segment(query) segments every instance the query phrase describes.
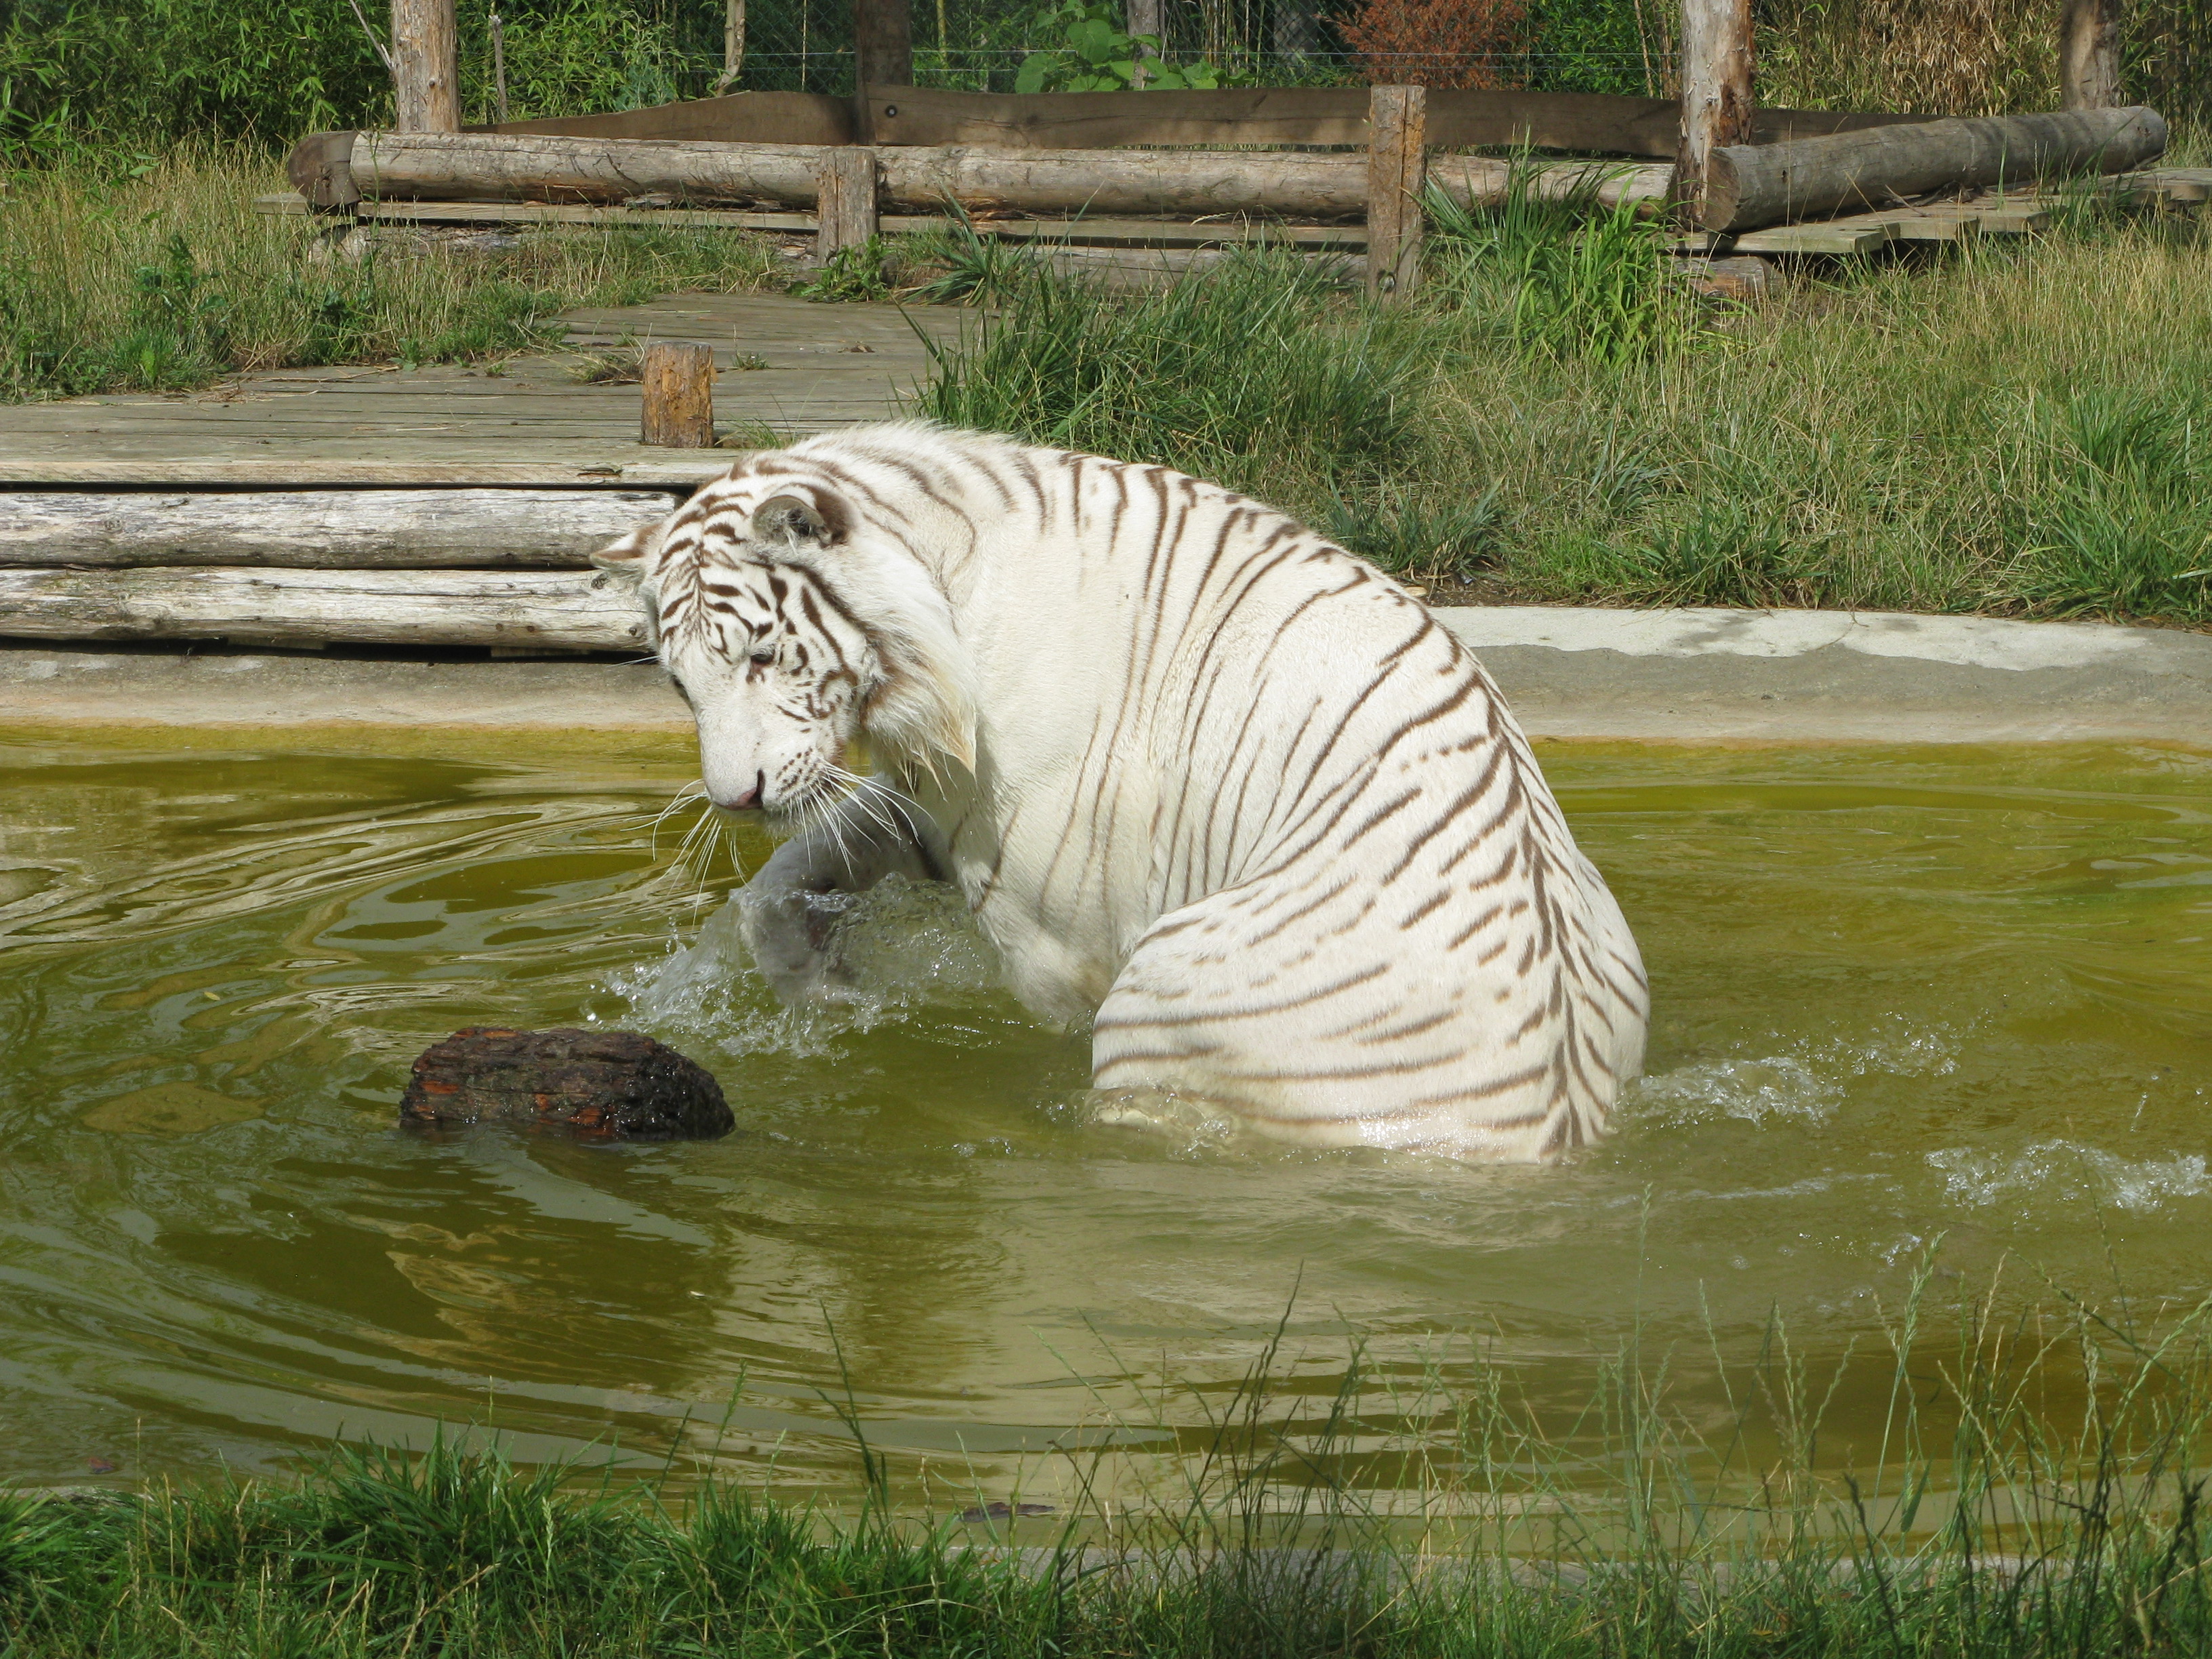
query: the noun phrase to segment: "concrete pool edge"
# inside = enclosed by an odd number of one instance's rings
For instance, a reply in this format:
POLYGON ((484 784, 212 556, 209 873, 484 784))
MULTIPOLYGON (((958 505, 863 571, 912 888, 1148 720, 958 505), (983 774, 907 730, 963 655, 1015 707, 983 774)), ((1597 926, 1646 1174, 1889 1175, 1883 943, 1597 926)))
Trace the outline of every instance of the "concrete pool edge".
MULTIPOLYGON (((1748 744, 2145 741, 2212 746, 2212 635, 2101 624, 1870 612, 1561 607, 1439 607, 1436 617, 1477 652, 1532 737, 1564 740, 1748 744)), ((536 659, 455 661, 396 655, 287 653, 183 646, 48 646, 0 642, 0 726, 16 727, 346 727, 684 732, 691 726, 689 711, 653 664, 536 659)))

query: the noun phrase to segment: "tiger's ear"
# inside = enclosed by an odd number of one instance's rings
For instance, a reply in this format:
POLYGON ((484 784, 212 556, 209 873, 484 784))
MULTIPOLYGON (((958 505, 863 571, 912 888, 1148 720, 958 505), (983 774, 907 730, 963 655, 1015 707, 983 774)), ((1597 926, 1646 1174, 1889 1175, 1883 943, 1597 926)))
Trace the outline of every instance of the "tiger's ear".
POLYGON ((622 572, 635 576, 641 575, 646 565, 659 544, 664 520, 655 520, 637 526, 623 537, 591 555, 591 562, 599 568, 622 572))
POLYGON ((792 495, 778 495, 763 502, 756 510, 751 521, 751 538, 756 541, 825 544, 836 538, 842 530, 831 515, 812 503, 792 495))

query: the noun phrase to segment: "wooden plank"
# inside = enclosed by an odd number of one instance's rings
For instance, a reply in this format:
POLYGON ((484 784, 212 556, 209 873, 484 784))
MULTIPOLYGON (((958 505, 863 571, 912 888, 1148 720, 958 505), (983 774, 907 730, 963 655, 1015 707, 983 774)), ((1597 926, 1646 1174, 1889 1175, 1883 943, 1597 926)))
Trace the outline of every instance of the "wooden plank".
MULTIPOLYGON (((523 203, 391 202, 360 204, 356 212, 361 219, 380 222, 474 224, 558 224, 645 228, 716 228, 815 233, 817 220, 812 213, 746 211, 741 210, 568 206, 523 203)), ((299 192, 292 191, 255 197, 256 212, 275 216, 298 216, 310 212, 309 204, 299 192)), ((913 228, 943 225, 947 221, 933 216, 915 222, 913 228)))
POLYGON ((1873 253, 1893 239, 1894 222, 1863 225, 1855 221, 1848 226, 1833 223, 1803 223, 1776 227, 1736 235, 1734 244, 1735 252, 1745 253, 1818 255, 1850 257, 1873 253))
POLYGON ((787 92, 747 92, 587 116, 523 120, 466 129, 471 131, 524 135, 791 144, 842 144, 854 142, 855 134, 853 101, 825 94, 787 92))
POLYGON ((1376 86, 1370 88, 1370 138, 1366 190, 1366 288, 1370 299, 1395 304, 1409 295, 1417 284, 1424 227, 1420 198, 1425 185, 1425 89, 1419 87, 1376 86))
MULTIPOLYGON (((1247 245, 1322 248, 1364 249, 1369 241, 1366 228, 1360 225, 1316 226, 1281 224, 1268 220, 1228 217, 1196 222, 1103 216, 981 221, 972 226, 978 234, 1011 241, 1057 242, 1116 246, 1190 247, 1247 245)), ((884 218, 884 229, 894 232, 908 225, 934 226, 949 221, 884 218)))
MULTIPOLYGON (((932 88, 870 87, 866 101, 876 143, 887 146, 975 144, 1006 149, 1098 149, 1136 145, 1365 145, 1368 96, 1361 88, 1314 88, 1029 94, 957 92, 932 88)), ((1431 88, 1427 106, 1428 142, 1435 147, 1522 146, 1674 158, 1680 108, 1675 100, 1594 94, 1431 88)), ((1756 114, 1751 140, 1769 143, 1920 120, 1924 117, 1882 113, 1774 110, 1756 114)))
POLYGON ((396 571, 244 569, 201 567, 123 570, 0 570, 0 636, 61 640, 216 639, 282 646, 375 645, 647 649, 646 629, 632 582, 606 572, 396 571))
POLYGON ((60 490, 0 494, 0 567, 264 566, 320 568, 568 568, 586 566, 591 552, 672 508, 678 490, 415 489, 263 491, 181 494, 166 491, 88 494, 60 490))
POLYGON ((431 459, 364 461, 301 456, 266 459, 216 454, 154 459, 85 457, 81 441, 69 458, 0 458, 0 482, 19 489, 142 488, 406 489, 479 488, 601 490, 661 487, 691 488, 726 472, 733 458, 726 454, 694 463, 654 462, 597 466, 523 460, 499 463, 431 459))

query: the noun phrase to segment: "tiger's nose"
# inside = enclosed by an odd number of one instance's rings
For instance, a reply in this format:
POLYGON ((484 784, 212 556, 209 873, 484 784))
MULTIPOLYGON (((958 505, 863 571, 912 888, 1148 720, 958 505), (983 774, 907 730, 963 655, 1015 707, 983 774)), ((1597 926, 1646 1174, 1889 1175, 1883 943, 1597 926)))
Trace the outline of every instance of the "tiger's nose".
POLYGON ((764 771, 757 773, 753 785, 732 799, 714 800, 715 807, 726 811, 735 812, 756 810, 761 805, 765 781, 764 771))

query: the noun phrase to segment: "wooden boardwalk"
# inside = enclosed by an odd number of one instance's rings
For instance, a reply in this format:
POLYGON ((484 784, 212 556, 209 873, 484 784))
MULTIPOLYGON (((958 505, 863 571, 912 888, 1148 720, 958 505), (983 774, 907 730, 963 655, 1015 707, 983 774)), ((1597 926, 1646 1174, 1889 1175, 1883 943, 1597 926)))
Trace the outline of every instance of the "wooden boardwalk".
POLYGON ((893 417, 928 374, 930 357, 916 327, 945 342, 976 325, 976 313, 952 308, 825 305, 773 295, 681 295, 637 307, 571 313, 568 353, 522 356, 493 367, 348 367, 254 373, 191 394, 124 393, 0 408, 0 484, 381 483, 429 478, 449 483, 684 483, 720 470, 713 452, 647 448, 638 442, 641 393, 636 384, 592 384, 578 378, 581 356, 649 341, 705 343, 716 353, 716 422, 738 434, 757 423, 787 436, 893 417))

